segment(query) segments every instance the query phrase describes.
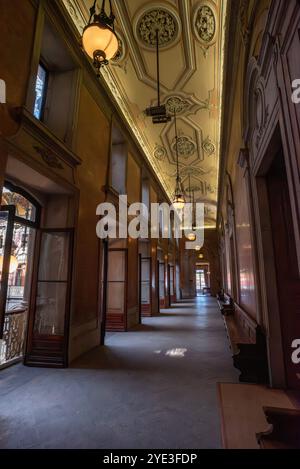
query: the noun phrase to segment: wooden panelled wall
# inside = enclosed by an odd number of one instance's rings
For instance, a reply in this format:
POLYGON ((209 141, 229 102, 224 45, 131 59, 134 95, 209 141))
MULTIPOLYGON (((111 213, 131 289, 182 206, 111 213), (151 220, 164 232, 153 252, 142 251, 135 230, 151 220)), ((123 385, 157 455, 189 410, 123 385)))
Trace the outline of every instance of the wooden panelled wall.
MULTIPOLYGON (((288 207, 292 214, 293 228, 290 232, 290 242, 295 244, 295 259, 289 263, 291 269, 299 263, 294 271, 293 288, 289 290, 291 304, 299 307, 300 234, 299 230, 300 212, 300 105, 292 101, 292 82, 300 77, 300 5, 298 0, 272 0, 232 2, 229 24, 229 44, 225 85, 225 100, 226 118, 223 124, 221 155, 218 232, 223 288, 234 300, 237 308, 261 326, 267 339, 269 363, 270 383, 276 387, 299 387, 299 366, 291 361, 292 348, 291 337, 287 338, 284 324, 288 321, 288 328, 293 328, 295 339, 300 338, 299 312, 293 316, 292 306, 280 304, 280 290, 291 286, 279 284, 274 260, 281 254, 274 250, 274 230, 270 218, 268 180, 272 165, 283 154, 285 170, 281 172, 281 178, 286 173, 288 188, 288 207)), ((284 223, 278 205, 278 215, 284 223)))

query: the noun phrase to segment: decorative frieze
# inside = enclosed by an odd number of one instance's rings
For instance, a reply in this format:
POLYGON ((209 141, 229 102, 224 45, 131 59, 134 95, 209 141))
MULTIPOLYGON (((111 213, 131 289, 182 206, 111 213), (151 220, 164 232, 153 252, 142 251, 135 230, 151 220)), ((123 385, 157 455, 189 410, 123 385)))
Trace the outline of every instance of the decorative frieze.
POLYGON ((49 149, 36 146, 34 146, 35 151, 39 154, 45 163, 50 167, 56 169, 63 169, 63 166, 59 160, 59 158, 52 152, 49 149))

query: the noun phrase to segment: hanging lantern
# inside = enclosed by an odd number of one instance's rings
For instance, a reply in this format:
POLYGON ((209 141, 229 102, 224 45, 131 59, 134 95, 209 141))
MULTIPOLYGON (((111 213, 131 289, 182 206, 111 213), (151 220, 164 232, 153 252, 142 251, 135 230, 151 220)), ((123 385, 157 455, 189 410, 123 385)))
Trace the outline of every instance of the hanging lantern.
POLYGON ((194 193, 193 191, 193 196, 192 198, 191 183, 191 178, 189 173, 189 197, 192 204, 192 220, 193 218, 192 225, 192 231, 187 234, 187 239, 192 242, 196 240, 196 236, 195 229, 196 231, 196 226, 194 222, 194 193))
POLYGON ((175 130, 175 139, 176 145, 175 143, 176 153, 176 163, 177 169, 176 184, 175 193, 173 201, 173 206, 177 211, 182 210, 184 209, 185 203, 184 190, 183 192, 182 186, 179 169, 179 165, 178 144, 178 140, 177 125, 176 112, 174 112, 175 130))
POLYGON ((195 241, 196 239, 196 234, 191 232, 191 234, 190 232, 187 236, 187 239, 190 241, 195 241))
POLYGON ((185 205, 185 200, 184 196, 180 193, 175 193, 175 195, 173 201, 173 206, 175 209, 176 210, 183 210, 185 205))
POLYGON ((111 59, 117 54, 119 47, 119 42, 114 29, 114 25, 115 17, 113 13, 111 0, 109 0, 110 6, 110 16, 107 15, 105 9, 106 1, 103 0, 100 14, 96 14, 96 4, 97 0, 95 0, 94 4, 90 11, 90 19, 88 24, 83 31, 82 40, 82 45, 85 52, 93 61, 93 63, 97 71, 97 75, 99 78, 101 67, 108 64, 111 59))

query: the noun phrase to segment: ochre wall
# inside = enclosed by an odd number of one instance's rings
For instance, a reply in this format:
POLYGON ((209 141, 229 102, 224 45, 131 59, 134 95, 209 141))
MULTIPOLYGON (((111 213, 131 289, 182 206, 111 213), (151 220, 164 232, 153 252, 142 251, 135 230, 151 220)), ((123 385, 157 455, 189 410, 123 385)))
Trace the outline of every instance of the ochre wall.
POLYGON ((128 202, 129 204, 136 203, 141 201, 141 170, 139 166, 136 162, 133 156, 129 152, 128 156, 127 171, 127 186, 128 202))
POLYGON ((32 51, 37 11, 29 0, 14 0, 10 1, 2 0, 0 7, 0 29, 1 33, 0 48, 0 79, 4 80, 6 84, 6 98, 7 104, 0 104, 0 135, 12 135, 17 131, 18 126, 11 115, 11 113, 17 114, 13 109, 25 104, 26 98, 28 80, 30 72, 30 63, 32 51), (16 18, 16 10, 18 13, 16 18))
POLYGON ((74 289, 75 293, 73 323, 78 324, 95 318, 98 314, 98 305, 100 242, 96 235, 96 208, 98 204, 104 201, 104 194, 102 188, 105 183, 110 147, 110 124, 84 86, 81 91, 76 139, 76 153, 81 157, 82 161, 77 173, 80 192, 79 200, 78 225, 76 236, 76 249, 74 289))
POLYGON ((0 25, 1 36, 0 47, 0 78, 6 82, 7 88, 7 101, 10 105, 19 106, 25 103, 27 90, 27 85, 30 69, 30 62, 32 51, 35 27, 35 21, 37 12, 32 4, 29 0, 2 0, 1 4, 0 25))

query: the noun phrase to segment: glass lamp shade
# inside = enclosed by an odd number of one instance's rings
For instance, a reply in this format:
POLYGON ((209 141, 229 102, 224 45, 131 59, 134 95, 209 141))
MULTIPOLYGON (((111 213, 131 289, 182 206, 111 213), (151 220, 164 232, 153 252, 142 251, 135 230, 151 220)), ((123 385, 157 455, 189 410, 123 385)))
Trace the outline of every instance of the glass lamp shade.
POLYGON ((201 249, 201 247, 200 246, 196 246, 195 249, 196 251, 200 251, 201 249))
POLYGON ((91 59, 95 59, 95 53, 98 57, 100 52, 103 54, 102 61, 107 61, 113 58, 116 54, 118 52, 119 44, 117 37, 113 30, 109 27, 103 24, 99 23, 93 23, 86 27, 83 33, 82 40, 82 44, 84 49, 87 54, 91 59))
POLYGON ((187 239, 190 241, 194 241, 196 240, 196 236, 195 233, 190 233, 187 235, 187 239))
POLYGON ((173 206, 175 209, 176 210, 183 210, 185 205, 185 200, 183 195, 179 194, 177 195, 176 195, 173 201, 173 206))

